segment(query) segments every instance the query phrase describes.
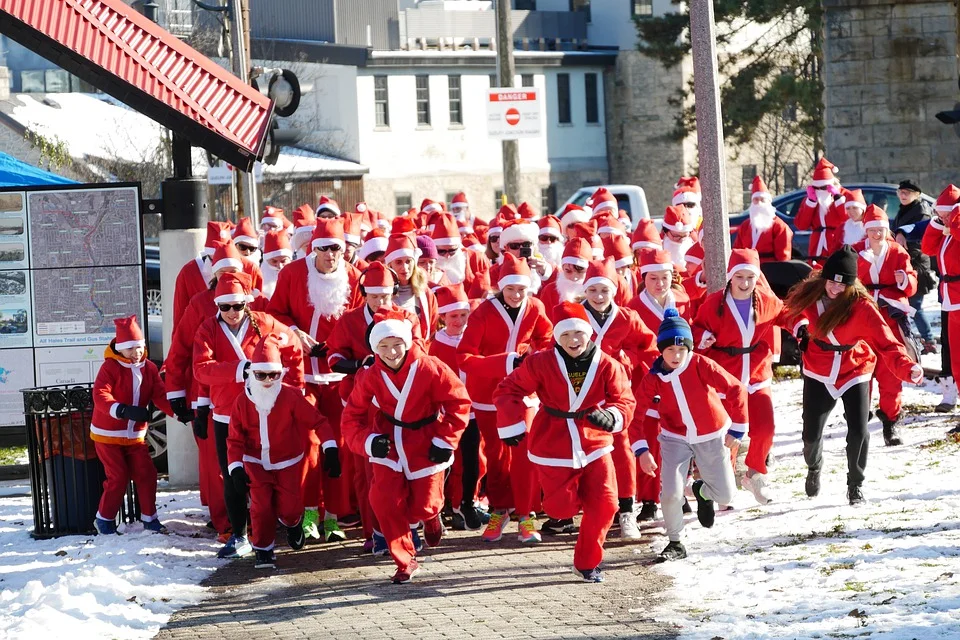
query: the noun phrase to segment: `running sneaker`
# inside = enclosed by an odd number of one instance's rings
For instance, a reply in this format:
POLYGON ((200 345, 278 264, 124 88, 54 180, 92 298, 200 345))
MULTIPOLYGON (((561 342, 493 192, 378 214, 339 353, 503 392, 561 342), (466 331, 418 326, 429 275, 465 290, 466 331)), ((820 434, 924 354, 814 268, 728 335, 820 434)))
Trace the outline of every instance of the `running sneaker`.
POLYGON ((273 550, 265 550, 257 549, 255 552, 255 569, 276 569, 275 560, 275 556, 273 550))
POLYGON ((433 548, 439 546, 444 532, 442 523, 439 514, 437 516, 424 522, 424 539, 428 548, 433 548))
POLYGON ((381 533, 374 531, 373 536, 373 540, 372 555, 377 556, 385 556, 389 554, 389 550, 386 539, 381 533))
POLYGON ((584 582, 593 583, 600 583, 604 581, 601 569, 598 567, 590 570, 575 570, 575 573, 579 575, 584 582))
POLYGON ((332 517, 323 520, 323 531, 324 539, 328 542, 342 541, 346 539, 346 534, 339 528, 336 517, 332 517))
POLYGON ((637 517, 633 511, 622 513, 619 514, 619 518, 620 534, 621 538, 634 540, 639 539, 643 536, 637 523, 637 517))
POLYGON ((502 538, 503 532, 510 521, 510 517, 508 513, 504 512, 496 512, 491 514, 488 524, 481 537, 482 541, 487 542, 497 542, 502 538))
POLYGON ((115 520, 108 520, 100 518, 95 518, 95 527, 98 533, 102 535, 108 535, 117 534, 117 528, 115 520))
POLYGON ((414 547, 416 552, 420 552, 423 548, 423 542, 416 527, 411 527, 411 534, 414 547))
POLYGON ((542 541, 540 534, 536 531, 536 520, 532 517, 528 516, 520 519, 518 530, 518 538, 521 543, 538 543, 542 541))
POLYGON ((231 536, 227 543, 218 551, 217 558, 239 558, 250 554, 254 551, 246 537, 231 536))
POLYGON ((302 525, 305 534, 308 539, 320 540, 321 536, 318 528, 319 516, 317 509, 306 509, 304 515, 302 525))
POLYGON ((541 533, 550 535, 569 534, 573 534, 577 533, 577 528, 572 518, 568 519, 558 519, 550 518, 541 526, 541 533))
POLYGON ((144 521, 143 524, 145 530, 150 531, 157 533, 167 533, 168 531, 166 527, 157 519, 149 521, 144 521))
POLYGON ((399 567, 391 580, 393 584, 404 584, 410 582, 413 578, 420 570, 420 566, 417 560, 415 558, 410 560, 410 561, 406 567, 401 569, 399 567))

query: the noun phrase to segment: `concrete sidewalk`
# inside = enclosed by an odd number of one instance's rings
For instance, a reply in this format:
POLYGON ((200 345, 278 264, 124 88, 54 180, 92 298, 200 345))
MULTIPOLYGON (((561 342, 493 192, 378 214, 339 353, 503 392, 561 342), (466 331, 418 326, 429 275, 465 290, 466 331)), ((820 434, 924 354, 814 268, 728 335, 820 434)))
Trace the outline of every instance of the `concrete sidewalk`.
POLYGON ((604 562, 605 584, 582 583, 572 571, 573 536, 547 537, 541 545, 522 547, 515 537, 516 525, 512 524, 501 543, 487 545, 479 540, 479 532, 452 532, 437 549, 422 552, 422 571, 410 585, 393 585, 388 582, 395 568, 390 559, 359 555, 359 541, 330 545, 312 545, 299 552, 279 549, 276 572, 255 571, 251 558, 227 564, 206 582, 217 594, 205 602, 178 612, 156 637, 169 640, 189 638, 251 640, 266 638, 374 638, 392 640, 423 638, 639 638, 654 640, 676 638, 675 629, 650 619, 648 605, 659 597, 669 581, 647 565, 652 557, 647 538, 639 542, 620 541, 612 529, 604 562))

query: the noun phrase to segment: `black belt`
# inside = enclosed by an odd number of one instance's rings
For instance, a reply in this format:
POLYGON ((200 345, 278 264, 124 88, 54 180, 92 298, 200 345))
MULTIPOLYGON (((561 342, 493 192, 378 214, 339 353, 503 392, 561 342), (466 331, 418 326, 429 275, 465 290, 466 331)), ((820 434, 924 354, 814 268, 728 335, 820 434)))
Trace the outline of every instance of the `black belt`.
POLYGON ((759 342, 748 347, 722 347, 714 345, 710 348, 718 350, 731 356, 740 356, 751 353, 757 349, 759 345, 759 342))
POLYGON ((573 412, 561 411, 561 410, 550 407, 544 405, 543 408, 549 415, 560 418, 569 419, 581 419, 592 413, 592 410, 581 410, 573 412))
POLYGON ((768 253, 758 253, 758 257, 762 259, 770 258, 774 258, 776 257, 774 253, 770 252, 768 253))
POLYGON ((868 290, 875 291, 894 286, 896 285, 878 284, 869 284, 863 283, 864 287, 868 290))
POLYGON ((960 275, 940 275, 940 280, 947 283, 960 281, 960 275))
POLYGON ((406 429, 417 430, 439 420, 440 415, 439 412, 421 419, 411 422, 401 421, 390 415, 382 411, 381 412, 382 416, 393 425, 406 429))
POLYGON ((850 350, 856 345, 835 345, 831 343, 818 339, 814 339, 814 342, 822 349, 826 351, 839 352, 845 352, 850 350))

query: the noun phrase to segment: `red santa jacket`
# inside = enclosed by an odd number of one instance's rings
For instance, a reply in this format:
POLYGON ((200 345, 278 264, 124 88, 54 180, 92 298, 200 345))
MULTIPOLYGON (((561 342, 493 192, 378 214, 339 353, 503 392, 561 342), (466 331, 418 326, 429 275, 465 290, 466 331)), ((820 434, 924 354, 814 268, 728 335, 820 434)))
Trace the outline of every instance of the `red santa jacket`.
POLYGON ((635 403, 627 375, 622 366, 599 349, 595 349, 588 371, 579 392, 572 386, 563 357, 552 347, 532 355, 497 386, 494 396, 497 413, 498 434, 504 439, 526 433, 524 414, 527 408, 525 397, 536 393, 542 404, 531 425, 528 449, 528 459, 539 465, 579 469, 613 451, 613 434, 596 427, 586 419, 586 414, 598 408, 611 411, 615 419, 614 433, 621 432, 632 419, 635 403), (552 410, 569 413, 584 412, 583 417, 559 417, 547 412, 548 407, 552 410))
POLYGON ((463 335, 453 336, 449 335, 444 327, 435 333, 429 345, 429 355, 436 357, 449 367, 460 379, 465 382, 466 376, 459 371, 459 366, 457 360, 457 349, 463 335))
MULTIPOLYGON (((663 319, 663 309, 649 293, 644 290, 630 301, 628 307, 637 312, 642 322, 652 333, 656 334, 663 319)), ((665 308, 676 308, 681 317, 688 321, 692 320, 689 309, 689 298, 683 290, 674 287, 667 294, 667 299, 665 303, 665 308)))
POLYGON ((940 294, 942 298, 941 309, 945 311, 953 311, 960 310, 960 243, 956 242, 952 235, 944 235, 944 225, 935 216, 930 222, 922 238, 921 249, 924 254, 936 258, 938 270, 941 276, 940 281, 940 294))
POLYGON ((817 337, 816 323, 824 311, 823 301, 819 301, 804 311, 794 326, 794 334, 801 324, 810 324, 810 338, 808 347, 802 357, 804 375, 823 383, 834 399, 838 398, 851 387, 872 378, 877 358, 882 356, 889 368, 902 380, 909 381, 911 370, 914 364, 907 355, 901 343, 897 340, 874 303, 866 300, 857 300, 848 319, 824 337, 817 337), (830 350, 829 345, 845 350, 830 350))
POLYGON ((341 417, 341 430, 346 444, 356 455, 369 457, 371 463, 385 466, 411 480, 422 478, 441 472, 452 464, 453 457, 446 463, 435 463, 427 457, 431 445, 451 450, 456 448, 468 421, 470 402, 463 384, 450 368, 437 359, 426 354, 415 343, 410 349, 402 366, 397 372, 387 368, 379 358, 373 366, 358 372, 354 388, 341 417), (385 458, 373 458, 371 450, 372 439, 379 435, 387 435, 391 441, 390 454, 385 458), (413 423, 431 418, 436 419, 417 429, 407 428, 396 423, 413 423), (370 416, 371 406, 378 409, 371 421, 370 416))
MULTIPOLYGON (((213 420, 224 423, 229 423, 232 407, 244 386, 244 369, 261 338, 245 317, 236 337, 218 315, 205 319, 198 330, 193 352, 194 374, 197 382, 209 387, 213 420)), ((259 312, 250 312, 260 328, 260 334, 276 333, 283 334, 297 347, 290 356, 286 356, 283 365, 287 370, 283 379, 287 384, 302 390, 304 384, 303 363, 299 340, 290 328, 279 322, 269 315, 259 312)))
POLYGON ((113 340, 104 352, 105 361, 99 371, 93 386, 94 408, 90 426, 91 440, 106 444, 133 445, 143 442, 148 428, 148 423, 117 418, 117 410, 120 404, 142 407, 147 407, 151 402, 167 415, 174 415, 166 398, 165 388, 155 364, 146 358, 134 364, 113 351, 113 340))
POLYGON ((798 230, 811 230, 809 244, 808 257, 812 259, 817 257, 829 255, 829 249, 833 246, 834 236, 848 218, 844 208, 844 197, 835 198, 833 204, 825 211, 821 210, 818 203, 813 202, 806 198, 802 201, 794 220, 794 224, 798 230))
POLYGON ((173 320, 173 327, 178 325, 193 296, 208 289, 213 277, 212 267, 209 257, 198 256, 198 257, 186 263, 180 270, 177 276, 175 284, 173 320))
MULTIPOLYGON (((432 291, 427 287, 416 299, 416 307, 417 311, 416 316, 419 322, 420 335, 428 341, 438 323, 439 316, 436 298, 432 291)), ((396 305, 396 298, 394 302, 396 305)))
POLYGON ((472 313, 457 350, 458 369, 466 375, 466 386, 474 408, 486 411, 496 411, 492 401, 494 391, 500 381, 514 370, 514 362, 517 355, 546 348, 552 344, 552 326, 545 313, 542 303, 535 298, 528 296, 521 305, 517 323, 512 321, 503 304, 497 297, 484 300, 472 313))
POLYGON ((758 287, 755 291, 754 299, 746 324, 742 319, 731 294, 720 291, 708 295, 699 309, 693 325, 694 341, 699 351, 703 340, 709 337, 715 338, 716 342, 702 353, 713 360, 740 381, 750 393, 770 385, 772 380, 772 364, 774 360, 774 336, 778 326, 785 324, 782 301, 773 294, 758 287), (752 351, 742 353, 736 351, 748 349, 752 351))
MULTIPOLYGON (((477 273, 468 292, 468 297, 472 299, 485 299, 498 289, 500 263, 498 262, 485 270, 477 273)), ((532 274, 532 285, 529 293, 536 295, 554 281, 559 271, 547 263, 545 276, 541 276, 534 270, 532 274)))
MULTIPOLYGON (((317 272, 314 266, 314 258, 312 254, 308 255, 286 266, 280 271, 275 291, 267 307, 267 311, 279 321, 293 329, 302 330, 320 343, 325 343, 329 337, 338 318, 322 315, 314 307, 309 298, 309 278, 317 272)), ((324 375, 331 373, 326 361, 321 358, 308 357, 305 366, 305 380, 309 383, 320 383, 324 375)), ((351 309, 363 303, 356 286, 360 272, 350 264, 344 262, 342 267, 346 270, 351 291, 344 311, 351 309)))
POLYGON ((335 434, 330 424, 304 396, 300 390, 282 384, 274 406, 269 412, 260 411, 253 401, 248 388, 244 384, 243 392, 238 396, 230 414, 229 430, 227 440, 227 458, 229 471, 248 463, 256 464, 268 471, 284 469, 300 462, 311 441, 322 446, 323 450, 337 447, 335 434))
MULTIPOLYGON (((556 276, 548 283, 542 287, 537 297, 542 302, 550 320, 554 321, 553 314, 553 310, 560 302, 559 292, 557 286, 557 279, 561 277, 559 268, 555 272, 556 276)), ((621 307, 625 307, 633 297, 633 293, 629 284, 621 275, 617 274, 617 287, 614 297, 614 303, 621 307)))
POLYGON ((208 288, 194 296, 173 329, 170 348, 164 362, 165 380, 167 399, 186 398, 194 408, 209 404, 208 392, 205 388, 201 390, 195 383, 193 372, 193 346, 200 326, 206 318, 215 316, 218 310, 214 299, 216 295, 214 290, 208 288))
POLYGON ((771 262, 777 262, 790 260, 792 255, 792 243, 793 233, 789 226, 774 214, 772 226, 767 230, 760 232, 755 232, 750 221, 749 217, 739 226, 733 248, 749 248, 757 250, 761 264, 771 262))
POLYGON ((634 454, 649 448, 648 443, 660 433, 664 437, 674 438, 694 444, 722 437, 728 430, 744 433, 748 422, 747 405, 747 390, 740 382, 711 359, 696 353, 690 353, 687 359, 675 370, 667 372, 662 368, 662 361, 658 359, 649 373, 642 377, 635 377, 633 388, 637 403, 634 419, 629 430, 629 437, 634 454))
POLYGON ((583 304, 587 309, 588 319, 593 329, 592 341, 603 351, 623 366, 628 375, 645 374, 659 354, 656 344, 656 335, 644 325, 637 312, 629 308, 613 304, 605 323, 601 326, 590 310, 589 304, 586 300, 583 304))
MULTIPOLYGON (((909 253, 902 246, 891 240, 885 240, 882 245, 879 254, 875 254, 867 243, 858 246, 858 278, 871 293, 874 300, 882 307, 885 304, 911 316, 916 312, 909 306, 908 298, 917 292, 917 274, 911 263, 909 253), (902 287, 897 284, 897 272, 903 272, 904 282, 902 287)), ((889 314, 881 307, 881 312, 889 319, 889 314)))

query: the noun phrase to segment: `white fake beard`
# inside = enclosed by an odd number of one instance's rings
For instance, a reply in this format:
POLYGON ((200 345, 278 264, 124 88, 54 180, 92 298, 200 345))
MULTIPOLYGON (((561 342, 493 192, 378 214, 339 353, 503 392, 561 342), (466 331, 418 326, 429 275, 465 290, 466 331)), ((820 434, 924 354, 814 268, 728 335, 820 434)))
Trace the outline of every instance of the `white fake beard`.
POLYGON ((772 227, 775 214, 775 209, 770 203, 752 204, 749 208, 749 212, 751 227, 758 232, 764 232, 772 227))
POLYGON ((469 208, 465 207, 459 208, 451 208, 451 211, 454 215, 456 220, 461 223, 465 223, 469 222, 469 208))
POLYGON ((556 284, 558 294, 559 302, 572 302, 584 296, 584 290, 583 283, 570 280, 561 272, 557 275, 556 284))
POLYGON ((688 214, 689 212, 691 222, 695 229, 699 227, 701 223, 702 219, 702 205, 698 203, 695 207, 688 209, 688 214))
POLYGON ((545 261, 555 268, 559 266, 563 254, 564 246, 563 242, 555 242, 553 243, 538 243, 538 249, 545 261))
POLYGON ((663 249, 670 254, 672 262, 679 267, 683 268, 686 262, 685 258, 686 252, 693 246, 694 241, 688 236, 678 243, 666 236, 663 239, 663 249))
POLYGON ((263 282, 263 286, 261 292, 268 300, 271 299, 275 290, 280 270, 274 267, 267 262, 265 262, 260 266, 263 282))
POLYGON ((304 255, 310 252, 309 246, 311 239, 311 233, 296 233, 292 236, 291 241, 292 248, 295 253, 299 255, 304 255))
POLYGON ((437 267, 444 273, 451 284, 457 284, 463 282, 467 264, 467 259, 463 249, 459 249, 452 257, 439 256, 437 260, 437 267))
POLYGON ((321 316, 337 318, 342 314, 349 300, 350 292, 349 278, 341 263, 340 267, 331 274, 323 274, 317 271, 313 259, 308 258, 308 293, 309 301, 321 316))
POLYGON ((843 244, 853 245, 861 241, 865 236, 865 230, 862 221, 858 222, 848 219, 844 224, 843 244))
POLYGON ((834 199, 832 194, 825 190, 817 190, 817 200, 819 211, 825 215, 827 214, 834 203, 834 199))
POLYGON ((273 381, 272 386, 268 388, 264 386, 264 383, 256 380, 252 373, 247 380, 247 385, 248 397, 252 401, 259 411, 269 413, 274 407, 282 387, 281 381, 273 381))

